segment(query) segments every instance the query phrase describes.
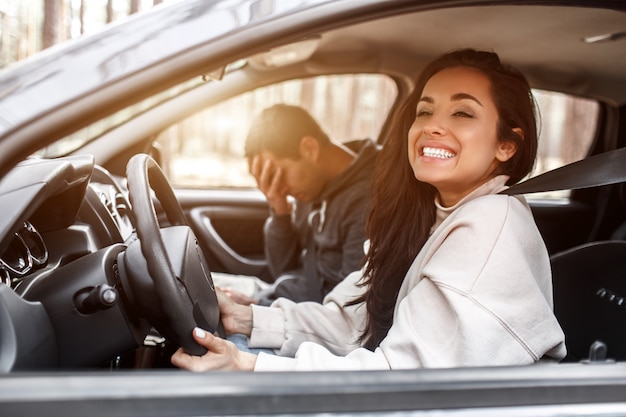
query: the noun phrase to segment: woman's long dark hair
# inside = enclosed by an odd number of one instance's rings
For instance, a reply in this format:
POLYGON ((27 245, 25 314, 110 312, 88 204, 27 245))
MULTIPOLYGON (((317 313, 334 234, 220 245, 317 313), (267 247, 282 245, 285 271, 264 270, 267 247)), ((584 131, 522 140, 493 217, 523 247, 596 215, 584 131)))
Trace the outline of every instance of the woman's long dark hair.
POLYGON ((369 349, 374 350, 386 336, 392 324, 395 305, 399 289, 412 262, 427 240, 436 215, 434 203, 436 188, 416 179, 408 159, 408 132, 415 118, 416 107, 425 85, 430 78, 443 69, 462 66, 477 69, 490 80, 492 97, 498 111, 498 135, 500 141, 513 141, 518 149, 513 157, 499 166, 497 174, 510 175, 509 185, 518 182, 533 168, 537 150, 537 133, 534 102, 528 82, 520 72, 509 66, 502 64, 496 53, 464 49, 445 54, 428 65, 419 76, 414 90, 396 114, 389 134, 379 156, 372 183, 372 207, 366 228, 371 243, 366 258, 365 272, 367 291, 351 304, 366 302, 368 317, 367 324, 361 337, 362 344, 369 349), (513 128, 521 128, 523 137, 513 132, 513 128))

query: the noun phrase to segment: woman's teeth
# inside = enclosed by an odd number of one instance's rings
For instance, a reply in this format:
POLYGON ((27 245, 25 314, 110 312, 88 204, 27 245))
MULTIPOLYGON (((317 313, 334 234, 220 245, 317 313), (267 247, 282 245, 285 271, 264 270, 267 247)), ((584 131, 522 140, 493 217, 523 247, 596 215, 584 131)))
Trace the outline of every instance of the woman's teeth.
POLYGON ((453 158, 456 154, 447 150, 442 149, 438 148, 425 147, 422 152, 424 156, 435 158, 446 159, 453 158))

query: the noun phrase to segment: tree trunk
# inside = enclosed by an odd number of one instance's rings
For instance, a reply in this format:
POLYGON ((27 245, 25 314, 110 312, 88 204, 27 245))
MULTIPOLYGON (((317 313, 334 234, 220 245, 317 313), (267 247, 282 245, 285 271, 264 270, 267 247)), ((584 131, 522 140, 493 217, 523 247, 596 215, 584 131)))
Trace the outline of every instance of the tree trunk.
POLYGON ((138 12, 140 4, 139 6, 140 1, 138 0, 130 0, 130 9, 129 14, 133 14, 138 12))
POLYGON ((63 0, 44 0, 44 14, 42 40, 42 48, 44 49, 58 43, 63 40, 62 36, 63 20, 63 0))
POLYGON ((86 5, 85 0, 80 0, 79 11, 80 32, 81 35, 85 33, 85 9, 86 5))
POLYGON ((114 15, 113 0, 107 0, 106 13, 106 23, 111 23, 114 19, 114 15))

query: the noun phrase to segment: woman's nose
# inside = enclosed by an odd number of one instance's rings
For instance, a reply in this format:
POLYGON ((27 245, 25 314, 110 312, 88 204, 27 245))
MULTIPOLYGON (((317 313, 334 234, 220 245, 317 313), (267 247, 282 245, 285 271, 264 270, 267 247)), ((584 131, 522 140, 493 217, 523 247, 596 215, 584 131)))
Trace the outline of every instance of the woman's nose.
POLYGON ((445 121, 443 115, 439 113, 434 112, 428 116, 430 117, 425 118, 423 126, 423 132, 428 135, 433 136, 439 136, 445 134, 445 121))
POLYGON ((428 135, 433 136, 439 136, 444 134, 445 130, 445 128, 439 123, 434 120, 429 120, 429 123, 426 124, 423 129, 423 132, 428 135))

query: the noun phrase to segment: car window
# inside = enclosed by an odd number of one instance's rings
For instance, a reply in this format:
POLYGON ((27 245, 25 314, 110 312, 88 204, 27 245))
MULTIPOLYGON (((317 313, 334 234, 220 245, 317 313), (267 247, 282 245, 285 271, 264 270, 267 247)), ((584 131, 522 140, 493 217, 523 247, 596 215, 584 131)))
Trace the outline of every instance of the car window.
POLYGON ((244 155, 244 145, 248 129, 254 117, 267 107, 279 103, 300 105, 311 113, 334 141, 341 142, 366 138, 377 139, 389 112, 397 96, 397 88, 395 82, 387 76, 378 74, 350 74, 344 75, 323 76, 288 81, 256 89, 196 113, 179 123, 173 125, 159 135, 157 141, 162 153, 162 166, 172 184, 179 187, 257 187, 254 179, 248 172, 248 167, 244 155))
MULTIPOLYGON (((340 142, 361 138, 377 139, 388 112, 396 98, 397 90, 393 81, 384 75, 360 74, 356 75, 324 76, 301 80, 293 80, 254 90, 197 113, 163 131, 157 139, 163 155, 163 167, 173 185, 180 187, 255 187, 254 179, 249 175, 243 152, 248 127, 255 116, 264 108, 279 102, 301 105, 314 115, 333 139, 340 142)), ((533 89, 539 112, 538 120, 540 136, 537 162, 532 173, 533 176, 584 158, 588 153, 595 137, 599 108, 598 102, 565 94, 533 89)), ((569 191, 560 191, 533 195, 533 199, 559 199, 568 197, 569 191)))
MULTIPOLYGON (((97 121, 37 151, 34 155, 41 157, 50 158, 65 156, 77 150, 90 142, 95 140, 108 131, 120 126, 147 111, 158 106, 179 95, 181 95, 211 81, 214 78, 211 72, 200 77, 194 77, 184 82, 150 96, 97 121)), ((235 71, 245 66, 245 60, 239 60, 217 70, 216 73, 222 75, 235 71)))
MULTIPOLYGON (((585 158, 588 154, 595 139, 600 108, 598 101, 560 93, 551 92, 542 90, 532 90, 537 104, 539 112, 538 122, 539 134, 539 141, 537 162, 530 176, 535 176, 542 173, 585 158)), ((560 199, 567 198, 570 192, 566 190, 553 192, 541 193, 529 196, 534 199, 560 199)))

